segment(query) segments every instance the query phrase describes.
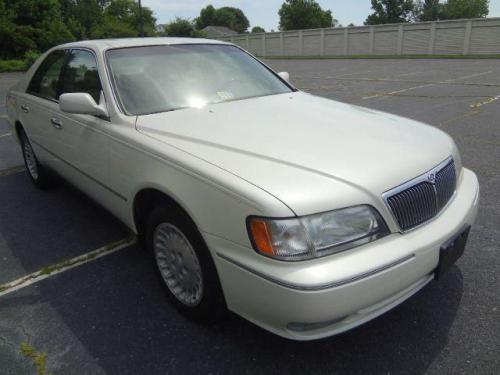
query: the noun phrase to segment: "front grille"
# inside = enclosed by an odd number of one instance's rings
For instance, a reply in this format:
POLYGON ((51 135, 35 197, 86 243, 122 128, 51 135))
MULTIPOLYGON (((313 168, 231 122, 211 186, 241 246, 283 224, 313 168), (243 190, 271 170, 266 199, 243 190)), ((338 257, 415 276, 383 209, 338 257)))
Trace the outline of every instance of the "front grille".
POLYGON ((417 226, 429 220, 438 214, 453 196, 456 186, 456 179, 455 166, 452 159, 446 163, 437 167, 424 175, 419 177, 412 182, 404 184, 402 188, 396 188, 386 194, 386 201, 398 223, 402 230, 408 230, 417 226))

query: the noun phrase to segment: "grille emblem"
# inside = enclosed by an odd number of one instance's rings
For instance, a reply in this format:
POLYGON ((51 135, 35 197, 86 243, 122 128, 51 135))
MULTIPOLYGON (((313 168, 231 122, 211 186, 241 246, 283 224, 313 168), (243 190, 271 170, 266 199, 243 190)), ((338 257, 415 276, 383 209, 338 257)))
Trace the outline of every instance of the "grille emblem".
POLYGON ((429 183, 434 184, 436 183, 436 176, 434 172, 433 172, 429 174, 427 179, 429 183))

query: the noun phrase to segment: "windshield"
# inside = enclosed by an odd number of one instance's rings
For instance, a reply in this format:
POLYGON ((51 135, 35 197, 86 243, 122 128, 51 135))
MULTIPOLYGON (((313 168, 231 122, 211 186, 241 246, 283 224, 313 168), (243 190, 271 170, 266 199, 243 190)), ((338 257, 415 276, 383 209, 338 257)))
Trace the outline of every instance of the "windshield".
POLYGON ((123 109, 129 114, 139 115, 193 107, 202 107, 208 104, 240 99, 291 92, 290 88, 263 65, 251 56, 238 48, 228 45, 187 45, 152 46, 127 48, 109 50, 106 55, 114 86, 123 109))

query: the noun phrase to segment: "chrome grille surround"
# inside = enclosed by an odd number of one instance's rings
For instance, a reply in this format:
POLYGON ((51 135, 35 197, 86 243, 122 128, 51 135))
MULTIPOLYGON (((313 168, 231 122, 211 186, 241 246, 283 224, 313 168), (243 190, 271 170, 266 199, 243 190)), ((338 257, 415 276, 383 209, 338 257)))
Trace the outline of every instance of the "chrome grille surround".
POLYGON ((384 193, 383 198, 394 218, 398 224, 401 231, 407 231, 415 228, 428 221, 438 215, 449 202, 455 193, 456 185, 456 173, 453 158, 449 157, 431 170, 403 184, 384 193))

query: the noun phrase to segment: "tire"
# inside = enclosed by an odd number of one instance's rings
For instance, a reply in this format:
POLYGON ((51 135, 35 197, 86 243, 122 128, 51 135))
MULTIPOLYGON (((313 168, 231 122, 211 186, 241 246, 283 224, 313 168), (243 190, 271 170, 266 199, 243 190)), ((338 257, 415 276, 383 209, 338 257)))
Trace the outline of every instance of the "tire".
POLYGON ((29 176, 31 180, 36 187, 40 189, 45 189, 51 187, 53 184, 53 178, 49 173, 39 162, 37 158, 30 142, 28 138, 22 129, 20 132, 20 140, 23 157, 25 166, 29 176))
POLYGON ((152 252, 161 283, 174 307, 183 315, 192 320, 202 323, 208 323, 218 321, 226 310, 224 298, 215 266, 210 253, 201 235, 187 214, 181 210, 170 205, 160 205, 153 210, 147 222, 146 239, 147 248, 152 252))

